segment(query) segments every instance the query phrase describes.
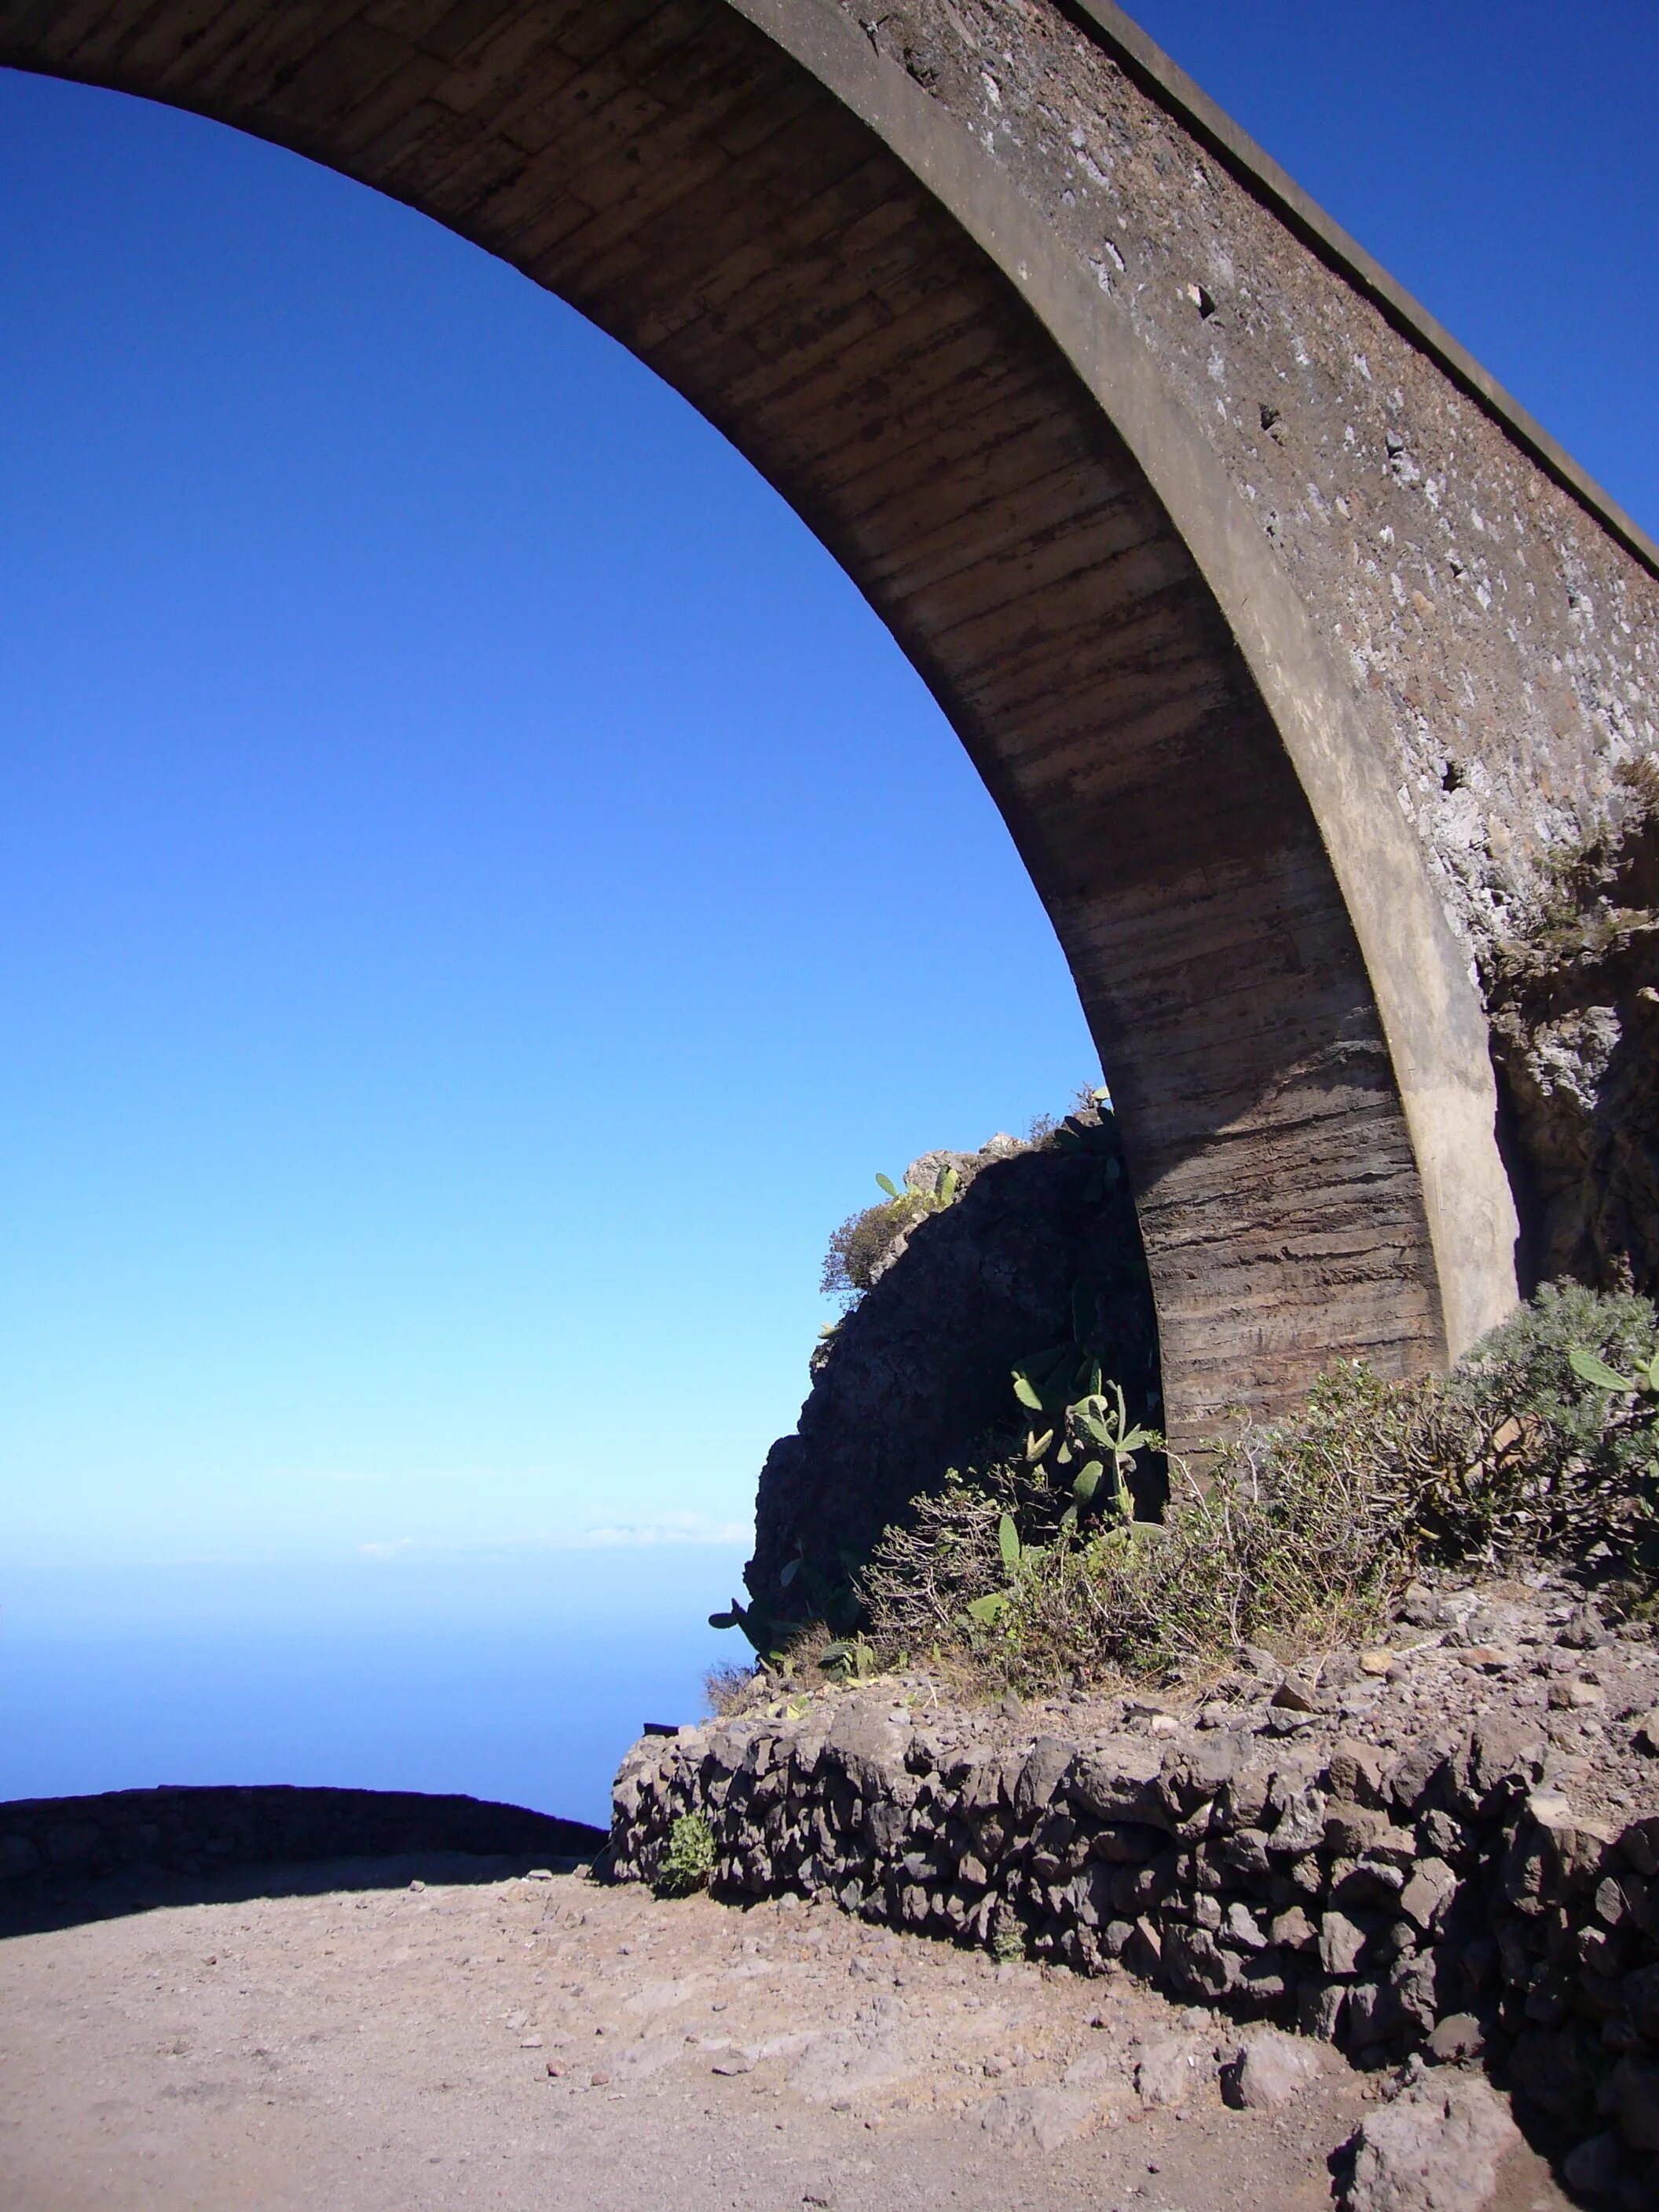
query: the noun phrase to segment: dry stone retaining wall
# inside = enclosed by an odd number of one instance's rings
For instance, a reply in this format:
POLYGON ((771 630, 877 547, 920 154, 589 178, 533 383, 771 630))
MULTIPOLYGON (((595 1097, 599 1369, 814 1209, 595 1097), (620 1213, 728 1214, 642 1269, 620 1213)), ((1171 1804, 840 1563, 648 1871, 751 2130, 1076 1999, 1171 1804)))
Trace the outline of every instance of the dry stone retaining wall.
POLYGON ((799 1718, 742 1717, 637 1746, 617 1779, 611 1854, 620 1878, 652 1881, 678 1816, 701 1813, 715 1837, 714 1891, 738 1899, 828 1893, 866 1918, 995 1949, 1021 1948, 1090 1973, 1121 1965, 1183 1998, 1296 2024, 1366 2061, 1487 2049, 1565 2146, 1591 2144, 1614 2201, 1650 2205, 1652 2157, 1659 2141, 1659 1817, 1638 1818, 1616 1835, 1583 1818, 1544 1778, 1547 1741, 1533 1723, 1497 1716, 1456 1736, 1420 1741, 1393 1758, 1361 1740, 1310 1738, 1304 1716, 1280 1711, 1281 1735, 1189 1728, 966 1742, 876 1694, 822 1700, 799 1718))

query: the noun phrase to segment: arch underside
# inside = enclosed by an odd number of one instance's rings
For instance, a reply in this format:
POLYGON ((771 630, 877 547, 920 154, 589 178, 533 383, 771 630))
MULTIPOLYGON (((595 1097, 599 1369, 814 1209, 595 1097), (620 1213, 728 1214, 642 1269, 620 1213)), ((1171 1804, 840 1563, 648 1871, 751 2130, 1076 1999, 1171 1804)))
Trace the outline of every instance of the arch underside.
MULTIPOLYGON (((165 100, 283 143, 398 198, 500 256, 586 314, 677 387, 775 484, 848 569, 939 698, 1002 811, 1068 957, 1117 1103, 1157 1299, 1170 1432, 1190 1443, 1232 1407, 1273 1413, 1340 1352, 1408 1372, 1443 1356, 1443 1329, 1420 1183, 1370 984, 1325 848, 1285 748, 1203 575, 1121 437, 1010 283, 910 171, 836 97, 722 0, 434 0, 270 7, 267 0, 142 0, 34 6, 0 3, 0 60, 165 100)), ((1016 1053, 1018 1010, 998 1007, 1016 1053)))

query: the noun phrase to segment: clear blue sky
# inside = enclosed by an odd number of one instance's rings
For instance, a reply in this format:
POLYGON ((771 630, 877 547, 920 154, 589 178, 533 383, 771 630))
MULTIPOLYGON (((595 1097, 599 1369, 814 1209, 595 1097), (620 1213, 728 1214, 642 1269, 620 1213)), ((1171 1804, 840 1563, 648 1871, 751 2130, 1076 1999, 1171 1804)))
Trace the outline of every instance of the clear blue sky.
MULTIPOLYGON (((554 301, 420 218, 299 160, 191 118, 74 87, 0 75, 0 1543, 15 1563, 391 1560, 740 1530, 767 1443, 793 1423, 822 1309, 815 1282, 829 1230, 917 1151, 1020 1126, 1096 1073, 1065 967, 997 818, 921 685, 846 580, 781 503, 678 399, 554 301)), ((1649 528, 1659 530, 1659 9, 1637 4, 1334 7, 1326 0, 1148 0, 1142 22, 1514 390, 1649 528)))

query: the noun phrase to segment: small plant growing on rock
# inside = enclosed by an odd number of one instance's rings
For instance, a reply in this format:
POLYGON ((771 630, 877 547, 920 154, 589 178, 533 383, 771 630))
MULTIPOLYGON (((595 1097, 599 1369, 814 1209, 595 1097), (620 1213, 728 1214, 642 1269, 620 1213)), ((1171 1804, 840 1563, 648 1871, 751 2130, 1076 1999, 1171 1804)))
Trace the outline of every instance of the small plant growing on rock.
POLYGON ((708 1615, 709 1626, 720 1629, 739 1628, 757 1654, 761 1673, 787 1676, 802 1661, 841 1678, 864 1680, 877 1670, 877 1655, 860 1633, 863 1607, 857 1582, 863 1561, 843 1548, 839 1576, 826 1576, 807 1559, 798 1542, 794 1555, 786 1563, 778 1577, 793 1617, 785 1618, 758 1602, 746 1607, 734 1596, 726 1610, 708 1615))
POLYGON ((964 1620, 990 1626, 1006 1608, 1009 1574, 999 1542, 1000 1525, 1017 1500, 1018 1470, 1004 1466, 975 1471, 971 1478, 952 1472, 943 1491, 917 1498, 909 1522, 888 1528, 878 1542, 860 1582, 877 1647, 939 1651, 942 1657, 963 1653, 964 1620))
POLYGON ((1075 1509, 1073 1518, 1102 1512, 1115 1519, 1131 1519, 1136 1509, 1130 1482, 1141 1452, 1162 1453, 1164 1440, 1155 1430, 1131 1422, 1121 1384, 1104 1382, 1097 1336, 1097 1297, 1086 1280, 1079 1280, 1072 1291, 1072 1339, 1018 1361, 1012 1372, 1014 1395, 1029 1418, 1023 1449, 1024 1462, 1058 1496, 1067 1492, 1075 1509))
POLYGON ((807 1620, 821 1622, 834 1638, 851 1636, 859 1628, 863 1612, 856 1588, 856 1576, 862 1561, 844 1547, 841 1550, 839 1576, 825 1576, 805 1557, 803 1544, 798 1540, 793 1556, 786 1562, 779 1575, 780 1587, 797 1592, 804 1603, 800 1609, 807 1620))
POLYGON ((878 1670, 878 1658, 875 1648, 861 1632, 829 1643, 817 1655, 817 1664, 824 1673, 845 1682, 862 1683, 870 1680, 878 1670))
POLYGON ((1007 1615, 1021 1574, 1035 1571, 1044 1555, 1046 1547, 1022 1542, 1012 1515, 1005 1511, 999 1519, 997 1531, 998 1553, 1009 1583, 1007 1587, 969 1600, 964 1608, 965 1618, 976 1626, 993 1628, 1007 1615))
POLYGON ((709 1614, 708 1626, 719 1629, 739 1628, 763 1664, 769 1662, 778 1650, 796 1632, 799 1623, 775 1621, 765 1609, 757 1604, 747 1607, 734 1595, 726 1610, 709 1614))
MULTIPOLYGON (((1319 1381, 1298 1415, 1218 1447, 1203 1483, 1176 1463, 1175 1492, 1162 1526, 1129 1521, 1120 1511, 1083 1521, 1075 1494, 1054 1523, 1050 1501, 1062 1495, 1055 1429, 1033 1435, 1024 1455, 957 1479, 940 1494, 915 1501, 913 1526, 884 1534, 863 1581, 875 1643, 942 1650, 993 1682, 1032 1691, 1108 1675, 1181 1675, 1253 1643, 1286 1650, 1373 1633, 1420 1561, 1501 1567, 1542 1559, 1565 1562, 1597 1583, 1607 1601, 1638 1617, 1659 1616, 1659 1356, 1652 1306, 1558 1284, 1480 1342, 1449 1376, 1390 1383, 1358 1363, 1342 1363, 1319 1381)), ((1079 1401, 1107 1435, 1096 1488, 1106 1490, 1106 1450, 1131 1443, 1120 1407, 1079 1401)))
POLYGON ((1004 1901, 1000 1903, 992 1918, 988 1947, 992 1956, 1000 1963, 1011 1963, 1024 1960, 1028 1955, 1025 1932, 1017 1913, 1004 1901))
POLYGON ((1656 1391, 1656 1310, 1644 1297, 1599 1295, 1574 1283, 1544 1285, 1532 1300, 1475 1346, 1443 1384, 1431 1386, 1438 1419, 1450 1431, 1422 1482, 1417 1512, 1431 1555, 1495 1563, 1533 1556, 1565 1559, 1613 1583, 1638 1610, 1652 1604, 1659 1591, 1659 1391, 1656 1391))
MULTIPOLYGON (((1122 1388, 1115 1382, 1103 1390, 1097 1364, 1091 1377, 1094 1387, 1078 1401, 1062 1407, 1046 1429, 1027 1433, 1025 1459, 1058 1489, 1069 1491, 1073 1521, 1085 1510, 1123 1521, 1133 1518, 1133 1501, 1128 1481, 1140 1449, 1162 1448, 1158 1432, 1129 1422, 1122 1388)), ((1016 1370, 1016 1389, 1023 1403, 1043 1418, 1047 1410, 1035 1389, 1016 1370)))
POLYGON ((1103 1086, 1080 1095, 1073 1114, 1055 1129, 1052 1140, 1054 1149, 1090 1160, 1091 1171, 1084 1190, 1085 1203, 1099 1200, 1120 1180, 1122 1170, 1109 1092, 1103 1086))
POLYGON ((959 1172, 955 1166, 948 1164, 939 1170, 931 1186, 916 1181, 914 1170, 906 1170, 903 1189, 897 1188, 885 1174, 878 1173, 874 1180, 891 1201, 916 1201, 925 1212, 942 1212, 957 1196, 960 1182, 959 1172))
POLYGON ((963 1188, 959 1170, 947 1161, 930 1179, 919 1175, 916 1164, 907 1170, 902 1188, 883 1173, 874 1178, 884 1195, 881 1201, 850 1217, 832 1235, 822 1272, 820 1289, 826 1295, 841 1295, 849 1308, 873 1283, 889 1263, 895 1246, 922 1219, 948 1208, 963 1188))
POLYGON ((678 1816, 671 1826, 667 1844, 658 1868, 654 1886, 659 1894, 669 1897, 684 1897, 708 1887, 715 1860, 714 1836, 707 1818, 700 1813, 693 1812, 678 1816))
POLYGON ((738 1708, 757 1679, 757 1669, 732 1664, 718 1664, 707 1670, 703 1677, 703 1687, 706 1702, 712 1715, 721 1716, 738 1708))

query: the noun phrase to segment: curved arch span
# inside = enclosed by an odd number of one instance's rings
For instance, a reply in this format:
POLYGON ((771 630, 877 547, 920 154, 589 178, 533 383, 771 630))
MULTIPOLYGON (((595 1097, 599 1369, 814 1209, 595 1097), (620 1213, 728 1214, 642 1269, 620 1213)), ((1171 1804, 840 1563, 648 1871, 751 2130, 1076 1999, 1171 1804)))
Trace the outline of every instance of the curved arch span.
POLYGON ((514 264, 616 336, 714 422, 787 499, 848 571, 936 695, 998 803, 1057 931, 1115 1090, 1158 1304, 1168 1421, 1174 1441, 1190 1443, 1232 1407, 1273 1414, 1340 1353, 1410 1373, 1460 1350, 1512 1301, 1514 1214, 1492 1135, 1493 1087, 1479 1001, 1346 686, 1257 522, 1160 376, 1157 356, 980 144, 832 0, 0 0, 0 61, 165 100, 282 143, 402 200, 514 264))

